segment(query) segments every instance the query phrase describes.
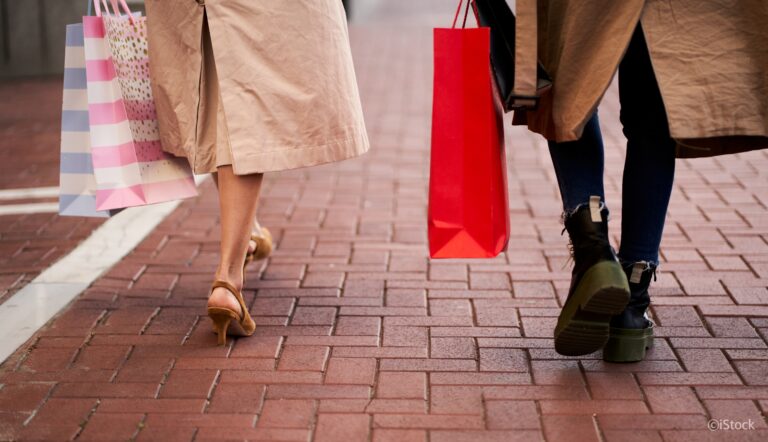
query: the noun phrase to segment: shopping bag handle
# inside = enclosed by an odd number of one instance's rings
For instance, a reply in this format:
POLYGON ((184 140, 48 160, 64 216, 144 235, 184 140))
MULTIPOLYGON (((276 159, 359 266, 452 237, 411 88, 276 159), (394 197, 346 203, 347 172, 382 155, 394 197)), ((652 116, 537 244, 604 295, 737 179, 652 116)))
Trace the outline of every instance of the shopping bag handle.
MULTIPOLYGON (((120 5, 127 15, 131 24, 135 24, 133 15, 125 0, 110 0, 112 7, 112 14, 119 17, 120 15, 120 9, 119 7, 120 5)), ((102 16, 101 6, 103 5, 105 13, 109 16, 110 12, 109 6, 106 0, 92 0, 95 7, 96 15, 100 17, 102 16)), ((89 3, 89 10, 90 8, 90 1, 89 3)))
MULTIPOLYGON (((455 15, 452 26, 453 29, 457 28, 456 27, 456 25, 464 0, 460 0, 455 15)), ((465 28, 470 6, 473 0, 467 0, 467 2, 463 21, 462 26, 462 28, 465 28)))

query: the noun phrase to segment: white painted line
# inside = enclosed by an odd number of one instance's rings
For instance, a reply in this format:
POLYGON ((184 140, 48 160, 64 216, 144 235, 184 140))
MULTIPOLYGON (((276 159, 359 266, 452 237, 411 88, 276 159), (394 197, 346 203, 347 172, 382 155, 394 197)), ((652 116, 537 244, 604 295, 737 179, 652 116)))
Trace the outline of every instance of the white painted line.
POLYGON ((59 211, 59 203, 30 203, 28 204, 22 204, 0 205, 0 216, 7 215, 33 214, 38 213, 55 213, 59 211))
POLYGON ((8 189, 0 190, 0 200, 26 199, 37 198, 47 198, 58 197, 59 193, 59 187, 40 187, 38 188, 30 188, 8 189))
MULTIPOLYGON (((54 316, 88 287, 98 278, 131 251, 167 216, 182 202, 180 201, 166 203, 127 209, 109 219, 97 229, 84 241, 70 253, 47 269, 31 282, 0 305, 0 361, 4 361, 54 316)), ((205 177, 196 178, 198 185, 205 177)))

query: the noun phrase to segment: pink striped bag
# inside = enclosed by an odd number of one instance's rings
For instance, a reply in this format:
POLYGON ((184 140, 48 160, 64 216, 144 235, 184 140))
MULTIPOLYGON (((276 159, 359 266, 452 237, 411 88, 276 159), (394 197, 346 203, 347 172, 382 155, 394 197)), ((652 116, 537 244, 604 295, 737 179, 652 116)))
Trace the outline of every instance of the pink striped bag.
POLYGON ((105 15, 98 0, 94 0, 96 16, 85 16, 83 21, 92 161, 97 185, 96 206, 99 211, 151 204, 197 196, 197 192, 190 166, 185 159, 172 156, 164 152, 160 140, 157 116, 151 92, 146 34, 146 18, 131 14, 124 0, 120 1, 128 15, 119 15, 116 0, 111 0, 115 14, 111 15, 104 0, 105 15))

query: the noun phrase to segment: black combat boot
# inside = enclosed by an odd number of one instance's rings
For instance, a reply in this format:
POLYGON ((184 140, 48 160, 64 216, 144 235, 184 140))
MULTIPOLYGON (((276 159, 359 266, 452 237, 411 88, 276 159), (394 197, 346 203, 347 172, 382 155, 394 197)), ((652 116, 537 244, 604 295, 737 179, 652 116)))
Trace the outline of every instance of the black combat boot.
POLYGON ((603 360, 611 362, 635 362, 644 360, 647 348, 653 348, 653 322, 647 318, 646 312, 650 304, 650 296, 648 290, 651 280, 656 274, 656 267, 646 262, 642 261, 634 263, 623 263, 624 270, 629 281, 630 293, 630 300, 624 311, 610 320, 610 337, 603 350, 603 360))
POLYGON ((570 237, 574 262, 571 285, 567 299, 559 316, 554 335, 555 339, 555 349, 559 354, 573 356, 588 354, 598 350, 605 345, 609 337, 609 324, 611 317, 623 311, 629 299, 629 288, 626 276, 609 242, 607 221, 608 211, 602 207, 599 197, 591 197, 589 206, 583 206, 565 219, 565 227, 570 237))

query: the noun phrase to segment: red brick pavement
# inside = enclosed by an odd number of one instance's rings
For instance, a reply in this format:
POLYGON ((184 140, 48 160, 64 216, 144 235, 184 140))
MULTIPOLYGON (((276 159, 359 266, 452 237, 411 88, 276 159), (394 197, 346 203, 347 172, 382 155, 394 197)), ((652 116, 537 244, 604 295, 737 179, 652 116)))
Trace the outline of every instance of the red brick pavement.
MULTIPOLYGON (((59 151, 62 87, 61 78, 43 78, 0 81, 0 161, 0 189, 12 189, 59 186, 59 151)), ((42 271, 70 251, 104 221, 99 219, 61 217, 53 213, 0 216, 0 303, 34 278, 42 271)), ((55 198, 8 200, 0 201, 0 205, 56 202, 55 198)))
MULTIPOLYGON (((768 404, 768 272, 766 154, 759 152, 730 157, 681 162, 662 251, 663 272, 653 287, 652 315, 658 326, 657 345, 641 364, 604 364, 599 353, 574 359, 556 355, 550 334, 569 282, 566 241, 560 234, 557 188, 543 141, 518 128, 509 131, 508 146, 512 238, 508 254, 482 261, 429 261, 426 256, 425 212, 430 116, 430 12, 442 2, 418 2, 422 10, 397 23, 412 3, 389 1, 382 13, 389 25, 371 23, 353 30, 354 49, 373 151, 365 157, 335 165, 270 175, 265 188, 259 217, 277 234, 278 246, 270 260, 250 267, 246 295, 258 326, 256 335, 219 348, 204 312, 207 290, 217 257, 216 195, 208 182, 198 200, 187 201, 131 253, 7 361, 0 372, 0 439, 159 440, 472 441, 611 441, 766 440, 768 404), (752 420, 755 430, 708 431, 708 419, 752 420)), ((607 199, 618 219, 623 139, 617 121, 616 93, 612 90, 601 109, 607 148, 607 199)))

